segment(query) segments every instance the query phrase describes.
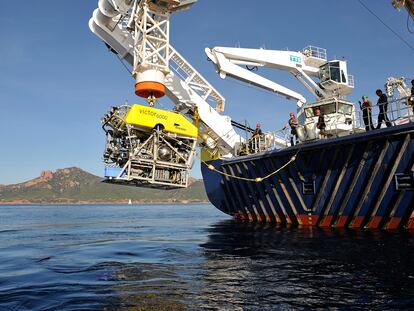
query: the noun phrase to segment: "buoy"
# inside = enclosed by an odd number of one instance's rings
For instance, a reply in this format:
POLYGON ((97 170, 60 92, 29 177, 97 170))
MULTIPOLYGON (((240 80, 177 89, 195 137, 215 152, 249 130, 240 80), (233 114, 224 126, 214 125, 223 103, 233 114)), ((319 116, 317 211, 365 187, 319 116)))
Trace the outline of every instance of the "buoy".
POLYGON ((135 84, 135 94, 140 97, 147 98, 151 97, 149 96, 154 96, 155 98, 159 98, 164 96, 165 94, 165 86, 161 83, 157 82, 145 81, 144 82, 140 82, 135 84))

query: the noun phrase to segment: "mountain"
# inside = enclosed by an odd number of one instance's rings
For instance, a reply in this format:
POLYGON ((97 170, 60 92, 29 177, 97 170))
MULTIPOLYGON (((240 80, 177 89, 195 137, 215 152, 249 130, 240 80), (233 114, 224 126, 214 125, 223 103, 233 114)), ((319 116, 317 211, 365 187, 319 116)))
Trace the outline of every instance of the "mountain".
POLYGON ((50 171, 43 171, 39 177, 22 183, 11 185, 0 185, 0 204, 11 203, 17 204, 20 203, 66 203, 70 204, 75 203, 126 203, 130 199, 135 203, 164 203, 187 202, 207 202, 207 198, 205 192, 202 180, 191 179, 189 188, 176 190, 160 190, 107 184, 101 182, 102 178, 96 176, 76 167, 59 169, 54 172, 50 171))

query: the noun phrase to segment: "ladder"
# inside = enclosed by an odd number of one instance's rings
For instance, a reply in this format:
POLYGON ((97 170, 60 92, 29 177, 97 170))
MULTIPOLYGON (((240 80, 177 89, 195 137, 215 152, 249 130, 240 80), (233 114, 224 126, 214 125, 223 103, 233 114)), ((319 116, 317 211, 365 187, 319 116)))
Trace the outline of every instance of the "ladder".
POLYGON ((215 103, 215 110, 218 112, 223 112, 225 107, 225 100, 223 96, 203 77, 199 74, 195 68, 194 68, 170 45, 169 59, 170 65, 170 69, 176 74, 193 90, 205 101, 215 103))

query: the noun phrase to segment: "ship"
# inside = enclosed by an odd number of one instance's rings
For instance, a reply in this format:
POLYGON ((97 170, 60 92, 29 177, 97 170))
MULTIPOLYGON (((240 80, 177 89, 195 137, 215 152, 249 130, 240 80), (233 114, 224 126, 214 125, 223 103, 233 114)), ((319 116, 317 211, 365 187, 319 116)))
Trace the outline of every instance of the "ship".
POLYGON ((347 136, 255 154, 227 160, 215 160, 206 162, 230 175, 218 174, 205 165, 201 167, 207 194, 213 205, 225 213, 244 220, 259 222, 269 222, 294 225, 345 228, 396 229, 401 228, 414 229, 414 123, 410 123, 364 133, 358 133, 347 136), (228 176, 240 176, 252 179, 269 174, 289 161, 294 157, 294 162, 269 178, 257 182, 237 179, 228 176))
POLYGON ((354 77, 348 74, 347 62, 342 59, 328 60, 326 49, 310 45, 299 51, 215 47, 204 51, 222 79, 230 77, 296 101, 295 131, 261 132, 260 126, 253 129, 247 123, 237 122, 222 114, 225 106, 225 99, 169 42, 169 15, 189 9, 196 0, 131 1, 101 0, 89 23, 90 28, 131 70, 135 83, 135 94, 145 99, 150 106, 139 104, 114 106, 102 117, 102 127, 106 135, 104 156, 105 168, 105 182, 131 186, 167 189, 188 188, 189 173, 196 156, 200 158, 202 175, 209 200, 216 208, 237 219, 245 221, 332 228, 414 229, 414 119, 412 107, 414 100, 404 77, 387 79, 383 93, 386 99, 381 113, 387 127, 377 124, 374 131, 372 119, 376 117, 369 108, 369 118, 366 106, 362 111, 346 98, 354 90, 354 77), (305 96, 257 74, 259 66, 290 72, 312 95, 315 100, 308 104, 305 96), (159 98, 166 95, 174 105, 173 111, 155 108, 159 98))

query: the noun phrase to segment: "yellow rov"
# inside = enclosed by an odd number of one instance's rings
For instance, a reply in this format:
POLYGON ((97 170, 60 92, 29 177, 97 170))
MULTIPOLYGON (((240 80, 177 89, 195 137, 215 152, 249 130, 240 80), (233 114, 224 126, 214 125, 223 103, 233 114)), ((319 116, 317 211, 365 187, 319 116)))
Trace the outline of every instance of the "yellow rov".
POLYGON ((179 188, 184 188, 188 186, 189 172, 194 160, 195 151, 197 144, 198 128, 181 114, 151 107, 135 104, 131 106, 126 105, 115 107, 103 118, 103 128, 107 135, 106 146, 104 154, 105 167, 105 182, 145 187, 151 187, 168 189, 179 188))
POLYGON ((134 104, 129 110, 125 118, 126 123, 144 130, 151 130, 159 126, 166 132, 184 136, 196 138, 198 135, 198 128, 183 116, 183 115, 169 111, 158 109, 151 107, 134 104))

